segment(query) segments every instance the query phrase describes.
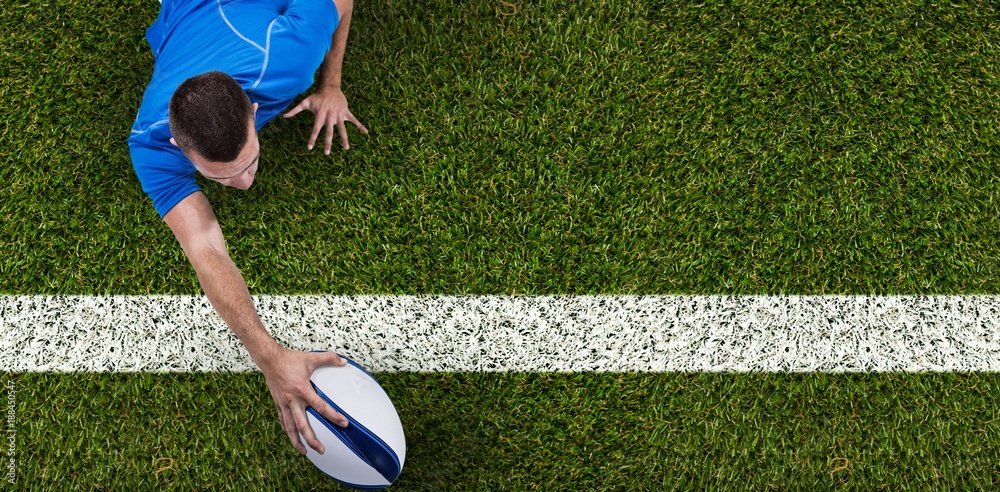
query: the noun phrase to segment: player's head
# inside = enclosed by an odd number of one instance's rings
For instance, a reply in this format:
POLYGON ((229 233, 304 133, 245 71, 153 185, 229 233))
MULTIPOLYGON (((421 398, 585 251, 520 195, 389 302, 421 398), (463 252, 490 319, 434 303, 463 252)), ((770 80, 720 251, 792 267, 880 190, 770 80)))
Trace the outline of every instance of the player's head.
POLYGON ((255 124, 256 104, 252 104, 240 85, 230 75, 213 70, 185 80, 175 91, 169 103, 169 123, 173 141, 205 177, 225 185, 246 190, 252 184, 259 158, 259 144, 255 124))

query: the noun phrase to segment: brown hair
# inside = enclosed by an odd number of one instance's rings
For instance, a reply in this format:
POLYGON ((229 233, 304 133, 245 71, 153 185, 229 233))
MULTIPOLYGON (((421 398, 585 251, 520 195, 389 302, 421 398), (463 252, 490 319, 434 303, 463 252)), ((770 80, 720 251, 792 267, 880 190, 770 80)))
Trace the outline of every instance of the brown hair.
POLYGON ((247 141, 249 120, 253 115, 252 104, 240 85, 230 75, 217 71, 210 71, 187 79, 176 89, 169 103, 169 126, 175 141, 183 152, 194 151, 207 160, 215 162, 229 162, 235 160, 247 141))

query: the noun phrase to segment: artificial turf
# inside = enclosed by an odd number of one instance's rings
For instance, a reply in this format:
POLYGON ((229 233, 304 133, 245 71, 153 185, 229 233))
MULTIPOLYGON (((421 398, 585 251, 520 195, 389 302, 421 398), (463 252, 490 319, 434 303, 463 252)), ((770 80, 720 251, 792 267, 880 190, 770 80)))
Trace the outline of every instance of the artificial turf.
MULTIPOLYGON (((1000 411, 994 403, 1000 380, 996 374, 543 374, 383 373, 377 375, 396 404, 406 431, 408 449, 402 475, 391 490, 991 490, 1000 485, 1000 411)), ((16 387, 19 488, 27 490, 342 490, 291 448, 280 428, 261 374, 44 374, 4 374, 16 387)))
MULTIPOLYGON (((988 293, 995 290, 998 268, 997 130, 1000 111, 1000 14, 991 2, 774 2, 612 1, 519 3, 358 1, 343 80, 352 109, 372 134, 351 133, 352 150, 327 156, 305 150, 311 116, 271 122, 262 134, 262 169, 250 193, 205 185, 233 254, 254 293, 535 294, 620 293, 765 294, 837 294, 988 293)), ((132 173, 125 139, 153 65, 142 34, 157 12, 156 2, 136 1, 100 5, 32 0, 0 11, 0 106, 0 160, 0 293, 198 293, 196 280, 167 228, 158 220, 132 173)))
MULTIPOLYGON (((1000 11, 989 1, 695 1, 471 2, 358 0, 344 69, 345 89, 353 111, 372 133, 351 132, 352 150, 327 157, 305 149, 310 117, 273 122, 262 132, 262 169, 250 193, 205 184, 233 254, 254 294, 662 294, 939 294, 996 293, 998 267, 998 120, 1000 109, 1000 11)), ((995 488, 999 479, 995 375, 469 374, 380 374, 402 414, 411 446, 399 490, 692 490, 970 490, 995 488)), ((200 292, 194 274, 132 175, 125 140, 153 65, 142 35, 159 7, 151 0, 105 3, 26 0, 0 10, 0 293, 157 294, 200 292)), ((243 489, 323 490, 329 484, 286 444, 259 374, 4 374, 17 384, 18 486, 28 490, 243 489)))

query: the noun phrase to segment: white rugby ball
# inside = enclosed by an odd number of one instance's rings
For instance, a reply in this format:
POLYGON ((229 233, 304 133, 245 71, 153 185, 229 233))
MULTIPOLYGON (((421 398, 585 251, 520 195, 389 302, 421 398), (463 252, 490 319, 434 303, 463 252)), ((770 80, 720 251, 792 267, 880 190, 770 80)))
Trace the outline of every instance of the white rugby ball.
POLYGON ((391 485, 398 477, 404 464, 406 448, 403 428, 393 403, 374 377, 353 361, 341 356, 348 363, 344 366, 324 366, 315 370, 310 379, 315 390, 333 409, 348 419, 348 426, 343 428, 327 420, 311 407, 307 407, 307 418, 314 433, 324 446, 324 455, 307 446, 307 457, 325 474, 344 485, 359 489, 381 489, 391 485))

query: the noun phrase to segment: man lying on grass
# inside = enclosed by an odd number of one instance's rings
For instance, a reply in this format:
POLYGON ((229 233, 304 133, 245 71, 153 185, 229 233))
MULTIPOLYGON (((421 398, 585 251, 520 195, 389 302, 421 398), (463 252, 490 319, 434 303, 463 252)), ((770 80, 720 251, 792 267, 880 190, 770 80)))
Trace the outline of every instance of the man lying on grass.
POLYGON ((350 112, 340 85, 342 64, 354 0, 164 0, 158 17, 145 34, 155 56, 155 67, 128 140, 133 166, 145 193, 151 198, 154 208, 175 234, 211 304, 239 338, 264 375, 277 408, 281 426, 297 450, 307 452, 298 434, 316 451, 324 451, 309 426, 305 410, 308 405, 336 424, 346 426, 348 421, 323 402, 311 388, 308 377, 321 365, 343 365, 343 361, 334 353, 306 353, 285 349, 269 335, 259 318, 242 275, 229 257, 223 234, 210 205, 196 183, 196 173, 221 184, 245 190, 250 187, 258 170, 260 150, 257 131, 312 85, 315 72, 320 69, 319 89, 283 116, 290 117, 306 109, 316 116, 308 146, 311 150, 321 129, 326 128, 325 152, 329 154, 336 126, 345 149, 349 148, 345 121, 367 131, 350 112))

